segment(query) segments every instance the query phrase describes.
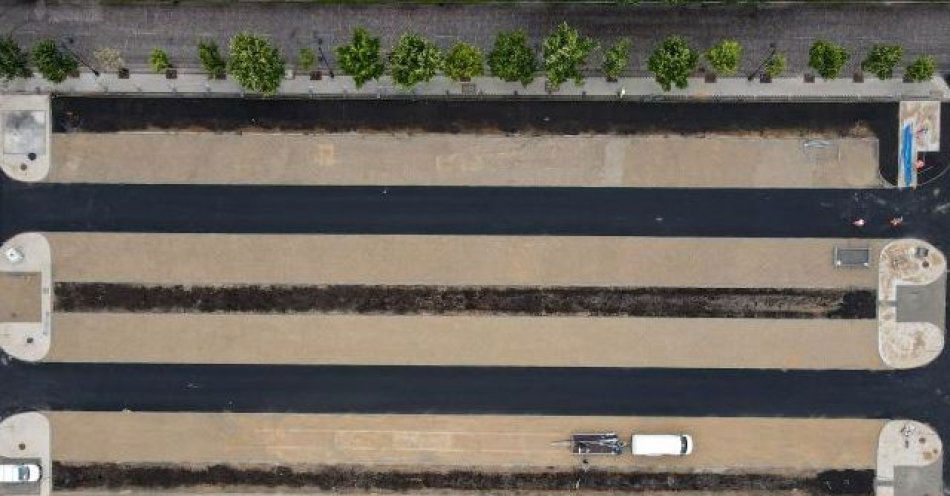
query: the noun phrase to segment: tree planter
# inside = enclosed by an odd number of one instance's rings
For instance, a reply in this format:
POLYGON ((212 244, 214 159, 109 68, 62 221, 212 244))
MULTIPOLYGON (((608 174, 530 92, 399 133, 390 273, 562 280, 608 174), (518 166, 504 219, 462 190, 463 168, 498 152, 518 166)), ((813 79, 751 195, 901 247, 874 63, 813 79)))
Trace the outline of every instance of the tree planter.
POLYGON ((904 83, 912 83, 914 82, 912 78, 910 78, 910 76, 905 74, 902 79, 904 83))
POLYGON ((807 83, 814 83, 815 81, 815 75, 811 73, 805 73, 804 76, 804 82, 807 83))
POLYGON ((120 68, 117 73, 119 79, 129 79, 130 77, 130 73, 129 69, 125 68, 120 68))
POLYGON ((177 79, 177 69, 171 68, 165 70, 165 75, 166 79, 177 79))
POLYGON ((309 75, 311 81, 312 80, 322 80, 322 72, 318 70, 319 71, 311 71, 309 75))
POLYGON ((853 82, 856 83, 863 83, 864 81, 864 75, 861 71, 856 71, 853 75, 853 82))
POLYGON ((614 77, 607 76, 606 78, 605 76, 606 81, 610 83, 614 83, 618 82, 618 78, 614 77))
POLYGON ((79 78, 80 76, 80 71, 78 70, 74 70, 69 73, 69 77, 72 78, 79 78))
POLYGON ((717 79, 717 74, 714 72, 705 72, 704 77, 704 81, 707 83, 716 83, 717 79))
POLYGON ((225 80, 227 76, 225 73, 218 73, 213 76, 213 79, 218 80, 225 80))
POLYGON ((772 82, 772 78, 770 75, 766 74, 762 74, 759 78, 760 83, 770 83, 772 82))

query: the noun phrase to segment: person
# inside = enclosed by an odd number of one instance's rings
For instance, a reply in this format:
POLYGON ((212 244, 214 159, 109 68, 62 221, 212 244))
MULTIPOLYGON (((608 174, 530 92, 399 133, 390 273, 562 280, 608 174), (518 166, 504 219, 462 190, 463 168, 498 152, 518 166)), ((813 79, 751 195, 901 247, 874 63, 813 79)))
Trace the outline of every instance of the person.
POLYGON ((898 217, 893 217, 889 222, 892 227, 896 227, 900 226, 903 222, 903 217, 901 216, 896 216, 898 217))
POLYGON ((863 218, 859 218, 855 220, 851 223, 856 227, 863 227, 866 223, 866 222, 863 218))

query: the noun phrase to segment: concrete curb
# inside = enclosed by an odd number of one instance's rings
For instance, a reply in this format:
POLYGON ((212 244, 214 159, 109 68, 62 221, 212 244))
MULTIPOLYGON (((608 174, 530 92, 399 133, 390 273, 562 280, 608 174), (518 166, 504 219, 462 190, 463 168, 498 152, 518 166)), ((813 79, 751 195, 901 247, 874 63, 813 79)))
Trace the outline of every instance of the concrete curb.
POLYGON ((51 342, 52 283, 50 246, 45 236, 39 233, 25 233, 14 236, 0 247, 0 271, 11 273, 40 273, 41 281, 41 322, 0 322, 0 346, 6 353, 15 358, 26 361, 38 361, 44 358, 50 350, 51 342), (6 255, 8 249, 16 249, 23 257, 17 264, 8 259, 6 255))
POLYGON ((910 420, 891 420, 882 428, 879 438, 875 484, 875 496, 907 496, 923 494, 938 495, 943 493, 942 472, 942 442, 938 433, 930 425, 910 420))
MULTIPOLYGON (((467 83, 457 83, 441 75, 409 91, 396 87, 389 76, 370 82, 358 89, 349 75, 310 81, 309 76, 299 75, 284 80, 276 95, 287 97, 326 98, 459 98, 480 99, 520 97, 562 99, 637 99, 655 101, 692 99, 699 100, 827 101, 894 101, 924 99, 950 99, 950 87, 938 76, 925 83, 905 83, 898 79, 884 81, 870 79, 861 84, 845 78, 807 83, 800 77, 775 78, 770 84, 740 78, 721 78, 715 83, 705 83, 703 78, 690 78, 688 88, 664 92, 651 77, 630 77, 611 82, 599 77, 588 77, 582 87, 567 81, 556 91, 549 91, 542 76, 525 87, 516 82, 511 83, 492 77, 478 77, 467 83)), ((177 95, 242 96, 246 94, 233 79, 211 80, 204 73, 184 72, 180 70, 176 79, 166 79, 164 75, 149 73, 134 73, 127 79, 119 79, 116 74, 103 74, 97 77, 89 71, 54 85, 38 77, 11 81, 0 86, 0 91, 7 94, 41 94, 45 93, 79 95, 152 95, 156 94, 177 95)))
MULTIPOLYGON (((37 412, 28 412, 10 416, 0 421, 0 458, 7 462, 27 462, 38 463, 41 468, 41 478, 39 482, 39 495, 44 496, 50 496, 52 487, 52 477, 50 424, 46 416, 37 412)), ((17 494, 12 491, 4 494, 17 494)))
POLYGON ((879 352, 883 361, 890 367, 897 369, 905 369, 925 366, 942 353, 945 341, 945 329, 931 322, 899 322, 897 316, 898 286, 928 286, 946 275, 947 265, 945 256, 931 244, 917 239, 904 239, 891 242, 882 249, 879 261, 878 308, 879 352), (922 254, 917 250, 926 250, 926 254, 922 254))

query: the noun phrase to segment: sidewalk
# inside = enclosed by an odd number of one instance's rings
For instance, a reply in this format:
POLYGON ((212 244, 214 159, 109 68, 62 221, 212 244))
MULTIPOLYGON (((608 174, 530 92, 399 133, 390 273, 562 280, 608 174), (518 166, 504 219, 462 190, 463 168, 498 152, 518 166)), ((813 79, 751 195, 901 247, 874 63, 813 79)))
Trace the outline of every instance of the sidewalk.
MULTIPOLYGON (((466 84, 457 83, 442 75, 409 91, 394 86, 388 76, 367 83, 358 90, 350 76, 325 77, 321 80, 310 80, 309 76, 300 75, 284 80, 276 95, 286 97, 347 98, 451 97, 466 98, 517 97, 639 99, 657 100, 668 99, 717 99, 799 101, 875 100, 892 101, 920 99, 950 99, 950 89, 939 76, 925 83, 905 83, 898 79, 884 81, 868 78, 861 84, 845 78, 828 81, 817 80, 813 83, 805 83, 802 77, 777 78, 771 83, 750 82, 745 78, 721 78, 715 83, 705 83, 702 78, 691 78, 688 88, 664 92, 652 77, 627 77, 611 83, 600 77, 588 77, 582 87, 567 81, 557 92, 547 92, 544 78, 540 77, 526 87, 517 82, 509 83, 493 77, 479 77, 466 84)), ((234 96, 246 94, 234 80, 209 80, 204 73, 183 73, 179 70, 178 79, 166 79, 163 74, 133 73, 129 79, 119 79, 116 74, 103 74, 99 77, 86 71, 59 84, 53 84, 39 77, 16 80, 0 86, 0 93, 52 93, 74 95, 128 94, 133 95, 175 94, 182 95, 234 96)))

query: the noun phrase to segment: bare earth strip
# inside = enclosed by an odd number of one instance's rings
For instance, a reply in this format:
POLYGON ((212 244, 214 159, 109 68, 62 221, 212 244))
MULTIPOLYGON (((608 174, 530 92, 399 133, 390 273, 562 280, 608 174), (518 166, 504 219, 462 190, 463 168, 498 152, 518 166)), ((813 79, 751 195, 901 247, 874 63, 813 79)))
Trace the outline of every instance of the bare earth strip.
POLYGON ((251 235, 50 233, 54 282, 120 282, 162 284, 386 284, 572 286, 820 288, 877 288, 877 257, 883 243, 875 240, 613 237, 366 235, 251 235), (835 269, 832 260, 834 246, 870 247, 871 267, 860 269, 835 269))
POLYGON ((280 184, 345 185, 436 185, 706 187, 868 188, 882 185, 878 175, 877 140, 869 138, 834 138, 817 144, 804 138, 720 136, 521 136, 424 134, 402 135, 370 134, 329 134, 307 135, 269 134, 157 133, 88 134, 55 134, 52 138, 52 165, 49 182, 280 184))
POLYGON ((13 273, 1 272, 0 277, 0 322, 39 322, 41 318, 40 298, 41 285, 39 273, 13 273))
POLYGON ((478 467, 504 469, 576 468, 581 460, 569 454, 567 447, 551 445, 575 432, 615 431, 625 437, 633 433, 690 433, 696 445, 692 455, 684 457, 589 457, 592 465, 632 471, 749 471, 781 473, 851 468, 873 468, 881 420, 837 419, 633 417, 585 417, 465 415, 395 415, 160 413, 50 412, 52 459, 67 463, 122 462, 128 463, 241 464, 281 464, 300 467, 324 464, 358 464, 403 467, 478 467))
POLYGON ((677 318, 502 317, 302 315, 54 313, 52 348, 45 361, 86 362, 320 364, 435 365, 611 367, 885 369, 877 351, 877 324, 875 320, 687 319, 677 318))

